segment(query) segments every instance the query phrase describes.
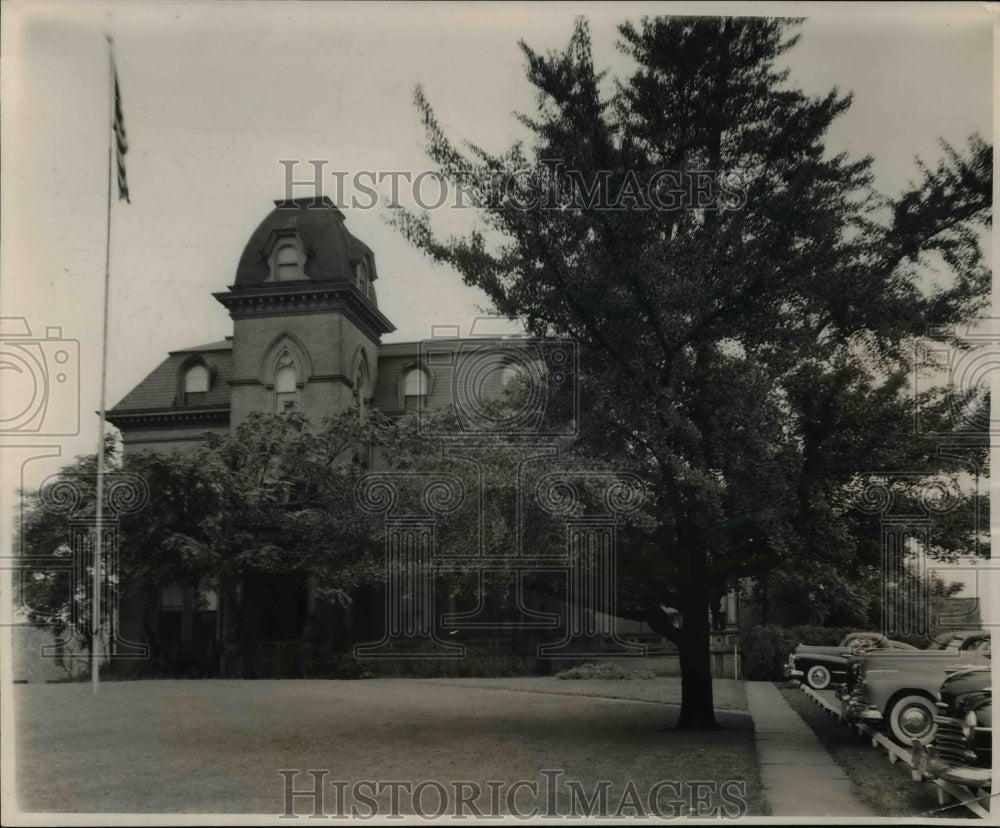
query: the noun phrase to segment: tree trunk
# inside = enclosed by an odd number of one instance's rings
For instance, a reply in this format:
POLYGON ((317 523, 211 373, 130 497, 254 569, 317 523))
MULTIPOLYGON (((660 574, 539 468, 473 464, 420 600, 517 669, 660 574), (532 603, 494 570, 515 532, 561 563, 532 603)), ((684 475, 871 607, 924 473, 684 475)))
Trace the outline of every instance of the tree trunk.
POLYGON ((768 605, 769 601, 768 592, 768 576, 766 572, 761 577, 761 592, 762 598, 761 611, 761 621, 762 625, 766 625, 768 622, 768 605))
POLYGON ((719 725, 715 717, 710 649, 709 592, 707 584, 688 584, 682 593, 685 597, 680 606, 683 618, 683 633, 678 640, 682 683, 682 705, 676 729, 687 730, 719 729, 719 725))
POLYGON ((697 730, 718 729, 719 725, 715 717, 710 655, 709 588, 703 584, 686 586, 680 590, 686 599, 678 599, 680 619, 672 617, 660 606, 650 608, 646 616, 647 622, 654 631, 664 636, 678 647, 682 682, 682 702, 677 728, 684 730, 697 730))

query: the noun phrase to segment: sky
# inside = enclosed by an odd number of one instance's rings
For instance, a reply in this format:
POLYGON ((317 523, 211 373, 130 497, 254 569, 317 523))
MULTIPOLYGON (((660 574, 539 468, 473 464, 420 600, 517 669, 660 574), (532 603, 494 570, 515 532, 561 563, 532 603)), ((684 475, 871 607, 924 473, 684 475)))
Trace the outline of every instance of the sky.
MULTIPOLYGON (((540 51, 565 46, 577 14, 589 18, 597 67, 627 73, 629 64, 616 47, 616 24, 648 14, 681 13, 789 14, 806 17, 800 43, 786 56, 795 82, 808 92, 854 91, 854 104, 829 133, 831 151, 874 156, 877 185, 892 196, 913 177, 915 156, 935 161, 940 137, 960 146, 973 133, 993 135, 993 19, 979 3, 925 4, 823 4, 554 3, 221 3, 5 3, 1 45, 2 157, 0 200, 0 313, 22 318, 38 340, 54 327, 71 343, 70 377, 49 395, 52 422, 72 421, 71 408, 79 405, 81 433, 45 439, 39 434, 1 434, 7 510, 13 485, 36 485, 42 475, 96 446, 100 381, 110 83, 105 31, 113 36, 129 145, 126 161, 131 204, 112 204, 106 405, 113 406, 173 349, 215 341, 231 333, 231 320, 211 295, 229 286, 248 235, 284 193, 284 160, 298 160, 297 177, 309 174, 308 160, 324 161, 327 171, 422 171, 428 167, 412 92, 421 83, 447 134, 500 152, 526 133, 512 113, 532 111, 535 95, 525 79, 519 38, 540 51), (21 468, 22 460, 43 444, 51 454, 21 468)), ((348 228, 372 248, 377 259, 379 306, 398 328, 386 343, 429 336, 431 325, 458 325, 465 334, 486 298, 461 284, 455 273, 429 263, 386 224, 384 210, 345 210, 348 228)), ((434 217, 466 221, 466 214, 434 217)))

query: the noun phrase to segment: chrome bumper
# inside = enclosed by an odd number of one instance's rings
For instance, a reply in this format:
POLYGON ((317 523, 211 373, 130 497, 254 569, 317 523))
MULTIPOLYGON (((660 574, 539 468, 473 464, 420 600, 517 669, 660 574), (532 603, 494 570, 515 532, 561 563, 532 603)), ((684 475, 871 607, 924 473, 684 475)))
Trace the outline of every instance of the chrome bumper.
POLYGON ((847 695, 841 695, 841 714, 842 718, 852 722, 860 722, 868 724, 880 724, 883 718, 882 714, 877 708, 870 704, 865 696, 857 690, 847 695))
POLYGON ((991 787, 992 775, 992 769, 974 767, 963 765, 953 765, 941 759, 937 749, 934 745, 926 746, 915 740, 912 751, 913 767, 913 774, 915 778, 924 779, 939 779, 956 784, 987 788, 991 787))

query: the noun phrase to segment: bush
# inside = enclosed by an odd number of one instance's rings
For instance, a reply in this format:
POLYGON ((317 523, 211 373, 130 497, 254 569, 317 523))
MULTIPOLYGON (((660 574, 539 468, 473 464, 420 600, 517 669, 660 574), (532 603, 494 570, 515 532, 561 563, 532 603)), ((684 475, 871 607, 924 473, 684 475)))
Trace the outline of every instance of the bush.
POLYGON ((837 646, 853 628, 833 627, 829 628, 809 625, 786 628, 775 625, 754 626, 749 632, 744 634, 741 641, 743 675, 745 679, 755 681, 775 681, 784 679, 783 668, 790 653, 800 644, 819 646, 837 646))
POLYGON ((754 627, 742 636, 741 646, 743 675, 746 680, 757 681, 780 680, 783 676, 782 667, 790 653, 798 642, 794 640, 789 630, 775 625, 762 625, 754 627))
POLYGON ((788 632, 797 639, 796 644, 800 643, 815 646, 836 646, 851 632, 860 631, 855 628, 835 627, 824 627, 809 625, 801 625, 788 628, 788 632))
POLYGON ((350 653, 340 652, 331 645, 316 647, 311 665, 306 674, 307 678, 340 679, 366 679, 375 677, 370 664, 355 657, 350 653))
POLYGON ((350 654, 345 654, 340 657, 335 666, 332 677, 338 679, 372 679, 374 675, 368 664, 350 654))
POLYGON ((933 640, 933 636, 926 634, 895 633, 889 636, 890 638, 903 643, 909 644, 920 649, 926 648, 933 640))
POLYGON ((465 659, 417 659, 405 665, 405 674, 413 677, 442 678, 469 677, 490 678, 526 675, 528 671, 526 658, 494 647, 475 645, 467 645, 465 659))
POLYGON ((528 658, 494 646, 471 644, 466 645, 465 658, 433 658, 431 647, 423 643, 409 651, 408 657, 401 656, 398 660, 387 661, 377 670, 379 676, 395 676, 411 678, 490 678, 528 675, 528 658))
POLYGON ((555 674, 558 679, 596 679, 615 680, 648 679, 654 678, 654 674, 647 670, 629 670, 611 662, 588 662, 565 670, 555 674))

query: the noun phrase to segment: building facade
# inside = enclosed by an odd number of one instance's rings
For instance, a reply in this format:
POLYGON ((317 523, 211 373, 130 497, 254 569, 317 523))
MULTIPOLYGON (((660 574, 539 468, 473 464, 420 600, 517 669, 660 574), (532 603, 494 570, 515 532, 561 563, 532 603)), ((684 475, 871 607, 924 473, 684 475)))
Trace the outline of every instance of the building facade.
MULTIPOLYGON (((233 323, 232 335, 218 341, 173 351, 105 416, 121 432, 126 452, 191 450, 209 433, 227 434, 252 412, 279 413, 291 404, 314 423, 355 406, 375 408, 391 416, 421 407, 432 409, 452 402, 455 374, 475 362, 474 393, 495 394, 516 370, 514 358, 522 348, 515 339, 507 346, 495 339, 440 339, 442 357, 431 365, 419 342, 383 344, 380 338, 395 328, 379 310, 376 294, 377 264, 372 250, 347 230, 343 213, 328 199, 280 200, 252 234, 240 256, 232 286, 213 297, 227 308, 233 323)), ((231 674, 268 675, 295 673, 294 661, 309 658, 305 641, 350 642, 381 635, 379 621, 385 616, 379 595, 362 595, 353 609, 318 605, 309 584, 299 579, 269 577, 242 582, 242 603, 253 606, 253 624, 243 627, 240 642, 232 642, 232 614, 218 594, 162 584, 155 605, 124 602, 119 625, 124 639, 149 643, 164 662, 209 666, 218 663, 231 674)))

